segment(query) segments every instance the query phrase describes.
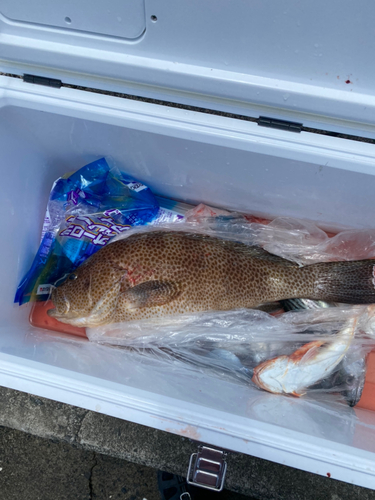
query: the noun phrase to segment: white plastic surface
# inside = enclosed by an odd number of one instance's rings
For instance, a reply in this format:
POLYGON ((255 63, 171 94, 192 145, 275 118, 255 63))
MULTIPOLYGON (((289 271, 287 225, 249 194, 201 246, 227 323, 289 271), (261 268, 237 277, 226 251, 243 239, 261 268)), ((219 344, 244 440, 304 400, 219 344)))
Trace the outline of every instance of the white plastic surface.
POLYGON ((375 48, 373 24, 375 5, 372 0, 340 0, 305 2, 294 0, 254 0, 250 2, 235 0, 216 0, 214 7, 210 2, 175 0, 145 1, 145 30, 142 36, 139 15, 132 31, 131 17, 124 15, 131 3, 112 0, 104 2, 59 2, 58 9, 50 14, 45 0, 7 0, 0 5, 0 69, 10 72, 28 73, 58 77, 67 83, 84 82, 88 86, 105 89, 122 89, 140 95, 159 96, 162 88, 167 100, 181 101, 190 95, 190 103, 203 103, 205 95, 216 99, 215 108, 221 109, 221 100, 233 100, 233 108, 238 109, 238 101, 261 106, 263 114, 282 116, 282 111, 298 115, 303 113, 332 119, 330 130, 338 126, 337 120, 345 120, 375 127, 375 98, 374 91, 375 67, 370 61, 375 48), (64 17, 71 18, 69 26, 64 17))
POLYGON ((73 0, 66 0, 62 2, 58 0, 20 0, 16 2, 9 0, 1 0, 1 13, 8 22, 22 22, 47 27, 68 29, 99 35, 115 36, 121 38, 134 39, 142 35, 145 29, 145 21, 144 0, 113 0, 109 2, 98 2, 94 3, 90 0, 81 0, 77 3, 73 0))
POLYGON ((258 128, 255 124, 102 96, 66 89, 51 89, 27 85, 18 80, 1 77, 0 82, 0 160, 2 181, 0 187, 0 229, 2 236, 0 248, 0 384, 86 408, 295 467, 375 489, 375 413, 341 407, 339 415, 333 403, 330 412, 310 400, 282 399, 253 389, 183 370, 172 379, 145 361, 114 350, 111 363, 102 363, 102 347, 83 342, 67 343, 65 348, 28 326, 28 308, 20 308, 12 303, 17 283, 29 266, 37 249, 47 197, 52 183, 58 176, 104 155, 112 155, 119 165, 161 194, 195 202, 201 201, 261 213, 277 213, 361 227, 373 226, 375 211, 373 196, 375 185, 374 151, 371 145, 307 134, 299 136, 258 128))

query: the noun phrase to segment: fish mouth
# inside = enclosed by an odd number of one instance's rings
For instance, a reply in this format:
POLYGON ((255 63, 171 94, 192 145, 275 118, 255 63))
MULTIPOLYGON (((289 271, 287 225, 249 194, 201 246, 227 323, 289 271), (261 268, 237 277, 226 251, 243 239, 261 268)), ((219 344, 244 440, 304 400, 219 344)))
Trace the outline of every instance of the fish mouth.
POLYGON ((54 307, 47 310, 47 315, 51 317, 59 320, 63 317, 67 316, 71 309, 70 305, 70 301, 68 299, 64 294, 60 294, 58 289, 54 287, 50 298, 54 307))
POLYGON ((56 307, 48 310, 47 309, 47 314, 48 316, 57 320, 61 322, 67 322, 75 317, 71 315, 73 314, 67 314, 63 312, 59 312, 59 311, 56 307), (68 321, 63 321, 66 319, 68 321))
POLYGON ((56 308, 52 308, 52 309, 47 310, 47 314, 49 317, 56 318, 58 315, 57 310, 56 308))
POLYGON ((58 308, 55 307, 47 310, 47 315, 50 317, 60 320, 65 317, 67 318, 71 318, 75 316, 71 314, 73 313, 68 314, 68 312, 66 308, 65 311, 62 311, 58 308))
POLYGON ((62 322, 66 319, 67 321, 65 322, 67 322, 78 317, 78 314, 70 309, 70 305, 69 301, 65 299, 63 303, 60 302, 57 306, 54 307, 47 310, 47 315, 52 318, 54 318, 62 322))
POLYGON ((59 313, 57 309, 56 308, 52 308, 52 309, 47 310, 47 315, 52 318, 53 318, 62 323, 69 324, 75 326, 81 327, 85 327, 87 323, 87 318, 83 317, 78 314, 75 314, 71 312, 69 314, 63 313, 59 313))

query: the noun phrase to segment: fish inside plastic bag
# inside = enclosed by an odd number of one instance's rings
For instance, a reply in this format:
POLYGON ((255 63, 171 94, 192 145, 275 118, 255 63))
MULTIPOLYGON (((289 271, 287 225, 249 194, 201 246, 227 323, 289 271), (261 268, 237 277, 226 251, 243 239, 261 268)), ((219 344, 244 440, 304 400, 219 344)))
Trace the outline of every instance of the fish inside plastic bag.
POLYGON ((290 312, 274 317, 262 311, 253 310, 219 311, 196 314, 187 314, 166 319, 122 323, 87 329, 88 339, 97 343, 123 347, 138 351, 148 357, 160 359, 173 365, 176 359, 183 361, 193 369, 213 373, 225 379, 256 386, 269 392, 299 396, 309 393, 341 393, 350 406, 354 406, 360 398, 365 376, 365 357, 375 344, 375 310, 373 306, 352 306, 299 312, 290 312))
MULTIPOLYGON (((336 307, 332 310, 326 310, 327 305, 336 306, 340 305, 311 301, 312 311, 290 312, 276 318, 262 311, 251 310, 219 311, 195 314, 186 314, 176 317, 99 326, 87 329, 87 335, 91 341, 137 349, 146 355, 172 361, 178 358, 196 369, 213 371, 223 377, 256 385, 271 392, 301 395, 307 391, 315 393, 342 393, 350 406, 354 406, 360 399, 366 372, 366 355, 374 346, 372 319, 372 309, 349 306, 336 307), (276 375, 269 369, 280 357, 285 366, 289 360, 292 385, 280 389, 280 383, 274 387, 261 382, 268 369, 271 378, 276 375)), ((178 227, 164 224, 164 230, 187 230, 243 242, 249 245, 259 245, 300 265, 331 260, 353 260, 374 257, 375 239, 370 232, 362 230, 342 232, 332 238, 312 223, 290 219, 276 219, 270 224, 249 222, 240 214, 200 217, 195 213, 187 213, 187 221, 178 227)), ((294 310, 302 308, 291 301, 275 305, 275 310, 294 310)), ((150 229, 137 228, 143 232, 150 229)), ((125 237, 121 234, 116 240, 125 237)))
MULTIPOLYGON (((355 304, 375 303, 375 289, 373 281, 374 261, 370 259, 351 262, 347 260, 328 262, 323 257, 321 262, 303 266, 290 253, 290 260, 265 251, 259 241, 273 229, 258 223, 250 223, 241 215, 232 214, 193 220, 189 219, 179 224, 160 224, 156 227, 141 227, 132 229, 115 237, 109 245, 99 251, 53 289, 51 298, 55 307, 48 311, 49 315, 64 323, 76 326, 92 327, 110 323, 168 316, 179 313, 259 307, 277 301, 293 298, 301 298, 355 304)), ((285 240, 289 231, 278 229, 275 240, 280 233, 285 240)))
MULTIPOLYGON (((336 308, 328 311, 324 307, 322 311, 298 312, 298 325, 288 323, 295 313, 288 313, 277 319, 261 311, 216 311, 185 314, 181 316, 105 325, 87 329, 87 335, 92 341, 139 350, 147 356, 157 357, 164 360, 182 360, 195 369, 212 370, 222 376, 251 383, 272 392, 301 395, 307 391, 342 392, 351 406, 356 404, 360 396, 365 376, 365 356, 374 344, 373 338, 364 327, 363 316, 360 322, 355 319, 358 315, 355 308, 336 308), (282 363, 289 366, 288 371, 291 375, 291 381, 276 383, 276 387, 263 380, 265 376, 276 378, 270 367, 282 363)), ((301 266, 312 263, 342 260, 355 260, 373 257, 375 237, 368 231, 345 231, 331 237, 312 223, 288 218, 279 218, 269 223, 255 220, 240 214, 213 214, 203 209, 203 218, 197 209, 186 213, 186 220, 177 225, 161 222, 156 229, 164 232, 180 231, 213 236, 226 240, 244 243, 249 246, 263 248, 301 266)), ((156 230, 149 227, 139 227, 115 236, 114 242, 138 233, 148 233, 156 230)), ((132 277, 137 280, 137 268, 132 277)))
MULTIPOLYGON (((95 378, 97 386, 91 389, 93 394, 105 401, 108 396, 108 381, 130 388, 131 394, 137 395, 137 391, 146 391, 157 404, 158 414, 168 419, 171 404, 178 409, 184 401, 207 409, 211 412, 219 412, 228 418, 228 424, 222 421, 218 425, 226 427, 231 420, 231 413, 249 420, 241 428, 241 438, 250 440, 253 430, 253 421, 266 422, 282 428, 289 429, 317 438, 326 439, 328 435, 332 440, 346 445, 354 440, 363 448, 371 451, 373 443, 369 441, 369 434, 374 433, 375 427, 367 418, 368 411, 354 409, 344 404, 343 398, 338 394, 310 391, 302 398, 288 397, 279 397, 258 389, 248 382, 242 382, 237 377, 229 378, 220 370, 213 372, 204 366, 200 368, 185 361, 166 356, 158 357, 139 349, 111 346, 82 340, 72 336, 57 334, 46 335, 42 330, 32 328, 26 337, 23 346, 18 343, 6 351, 14 355, 31 359, 38 362, 47 363, 95 378)), ((200 426, 199 415, 190 419, 185 415, 185 421, 193 426, 200 426)))

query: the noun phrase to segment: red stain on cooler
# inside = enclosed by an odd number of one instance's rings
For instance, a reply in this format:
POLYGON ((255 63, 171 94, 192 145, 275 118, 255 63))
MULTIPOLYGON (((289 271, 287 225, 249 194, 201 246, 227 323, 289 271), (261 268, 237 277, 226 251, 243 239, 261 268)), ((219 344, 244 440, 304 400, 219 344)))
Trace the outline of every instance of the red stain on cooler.
POLYGON ((191 425, 188 425, 184 428, 180 429, 170 428, 166 428, 165 431, 184 436, 190 439, 198 441, 201 441, 201 436, 196 427, 191 425))
POLYGON ((54 331, 82 337, 87 338, 85 328, 81 328, 71 325, 59 322, 58 320, 47 315, 47 310, 54 307, 52 301, 48 301, 44 302, 35 302, 32 307, 29 318, 30 324, 35 327, 54 331))
POLYGON ((327 477, 330 478, 331 477, 331 473, 327 472, 327 477))

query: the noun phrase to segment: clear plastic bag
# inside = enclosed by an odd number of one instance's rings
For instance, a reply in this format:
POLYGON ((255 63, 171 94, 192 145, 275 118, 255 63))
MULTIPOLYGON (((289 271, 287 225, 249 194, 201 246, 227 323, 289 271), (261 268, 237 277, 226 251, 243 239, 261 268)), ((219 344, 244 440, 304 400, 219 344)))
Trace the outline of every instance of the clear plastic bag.
POLYGON ((351 260, 361 260, 375 258, 375 229, 346 229, 331 237, 312 222, 289 218, 277 218, 267 225, 258 225, 256 237, 257 243, 270 252, 298 263, 304 265, 320 262, 351 260))
MULTIPOLYGON (((365 357, 374 344, 373 334, 372 308, 347 306, 309 311, 285 313, 278 319, 262 311, 251 310, 215 311, 179 315, 150 320, 129 321, 86 329, 90 341, 133 349, 149 357, 169 362, 173 365, 176 360, 183 361, 193 370, 211 371, 226 379, 240 381, 246 384, 252 383, 271 392, 301 395, 307 392, 342 392, 351 406, 358 402, 365 379, 365 357), (260 379, 259 372, 275 364, 281 362, 289 363, 293 382, 284 386, 279 374, 269 376, 281 380, 276 388, 260 379), (313 373, 305 375, 307 364, 313 373)), ((363 231, 345 231, 331 237, 313 223, 280 217, 269 224, 249 221, 243 214, 218 215, 202 217, 192 212, 187 214, 186 219, 178 224, 159 223, 156 229, 167 231, 182 231, 207 235, 260 247, 301 265, 334 260, 353 260, 371 257, 373 249, 371 233, 363 231)), ((135 233, 155 231, 155 227, 138 227, 116 236, 113 241, 128 237, 135 233)))
POLYGON ((271 253, 303 265, 322 262, 345 260, 359 260, 375 258, 375 229, 345 229, 334 234, 326 232, 317 226, 314 222, 286 217, 279 217, 269 221, 240 214, 230 214, 225 217, 220 217, 221 213, 215 214, 215 209, 205 210, 201 209, 200 211, 192 210, 187 213, 186 217, 188 226, 216 230, 218 236, 224 237, 226 232, 230 233, 235 232, 239 241, 260 246, 271 253), (212 220, 216 219, 216 225, 212 220))
MULTIPOLYGON (((319 343, 312 357, 300 356, 293 367, 295 381, 301 388, 301 392, 329 392, 342 393, 351 406, 359 401, 365 378, 365 357, 374 345, 375 312, 373 307, 350 307, 286 313, 276 318, 262 311, 251 310, 221 311, 174 317, 170 319, 122 323, 87 329, 87 334, 90 340, 97 343, 125 347, 142 353, 146 356, 174 363, 176 359, 183 361, 193 369, 213 373, 226 379, 265 388, 254 379, 254 375, 261 364, 267 363, 271 366, 277 359, 288 357, 292 359, 298 351, 313 343, 319 343), (305 386, 299 382, 306 376, 306 362, 310 363, 313 371, 305 386), (341 341, 342 347, 336 348, 341 341)), ((285 391, 268 390, 269 392, 294 393, 285 389, 285 391)))
MULTIPOLYGON (((225 239, 238 241, 246 244, 258 246, 273 254, 297 263, 302 266, 320 262, 355 260, 361 260, 375 258, 375 229, 346 229, 334 234, 325 232, 314 223, 309 221, 285 217, 280 217, 268 222, 262 218, 255 222, 253 217, 238 213, 231 213, 204 205, 200 205, 185 214, 185 218, 178 225, 161 220, 157 225, 158 229, 194 232, 214 236, 225 239)), ((149 227, 136 227, 124 234, 116 236, 113 241, 126 237, 137 232, 153 230, 149 227)))

